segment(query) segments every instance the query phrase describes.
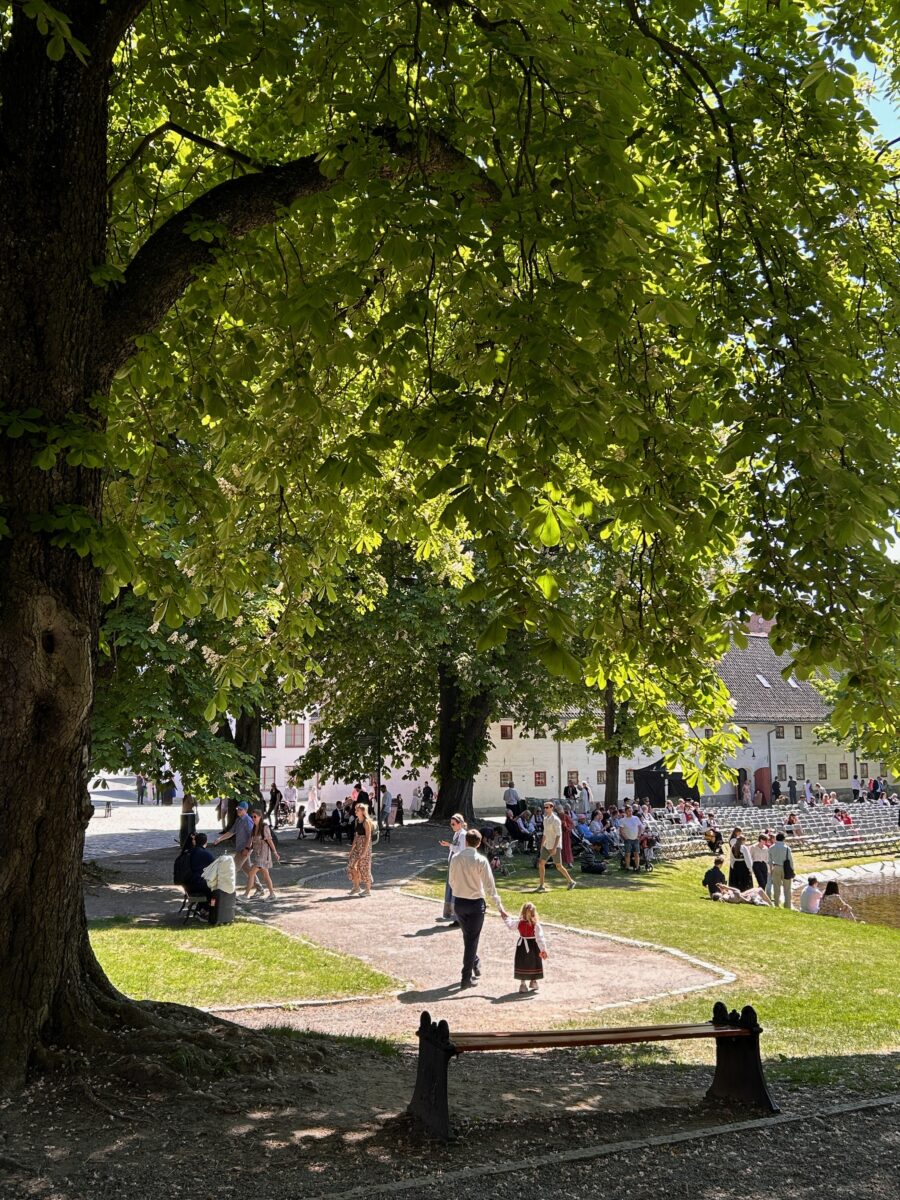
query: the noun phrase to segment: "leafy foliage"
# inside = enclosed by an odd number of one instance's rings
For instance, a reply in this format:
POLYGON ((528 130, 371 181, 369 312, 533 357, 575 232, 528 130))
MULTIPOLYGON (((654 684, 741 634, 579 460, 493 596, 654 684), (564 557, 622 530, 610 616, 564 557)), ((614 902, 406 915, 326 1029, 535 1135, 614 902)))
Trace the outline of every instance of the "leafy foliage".
MULTIPOLYGON (((889 558, 900 496, 897 485, 895 156, 878 143, 857 61, 891 64, 897 23, 868 3, 840 12, 824 2, 705 6, 675 0, 555 9, 535 0, 479 7, 467 0, 219 5, 179 0, 124 4, 104 7, 136 18, 116 49, 110 111, 110 212, 107 262, 85 264, 106 299, 105 369, 118 378, 94 397, 92 415, 51 422, 37 409, 15 412, 6 427, 42 471, 63 463, 106 472, 104 525, 70 505, 34 517, 53 545, 91 556, 103 571, 107 601, 127 582, 154 598, 156 617, 173 628, 205 611, 233 620, 275 564, 283 596, 273 630, 240 669, 251 684, 275 668, 291 688, 308 679, 318 602, 337 596, 350 556, 375 550, 384 538, 417 546, 426 559, 445 532, 467 538, 483 558, 494 617, 480 638, 485 651, 518 627, 550 672, 600 681, 611 644, 629 677, 644 667, 658 712, 683 664, 715 655, 752 609, 777 620, 778 649, 791 649, 800 675, 832 662, 852 675, 846 716, 878 703, 884 729, 892 719, 886 653, 900 632, 897 565, 889 558), (629 600, 573 631, 561 617, 548 550, 580 550, 599 539, 621 563, 629 600), (742 543, 740 569, 703 587, 710 564, 742 543)), ((27 4, 54 57, 82 32, 46 4, 27 4)))
POLYGON ((197 616, 175 631, 152 619, 152 604, 126 591, 107 611, 102 638, 102 654, 95 699, 91 770, 117 770, 125 766, 157 779, 164 768, 180 771, 187 787, 200 797, 217 795, 254 796, 259 788, 255 765, 222 732, 222 722, 215 718, 217 693, 227 683, 232 713, 253 712, 268 726, 296 712, 275 677, 248 685, 233 666, 234 656, 251 657, 269 629, 265 603, 259 602, 232 622, 220 622, 207 615, 197 616))

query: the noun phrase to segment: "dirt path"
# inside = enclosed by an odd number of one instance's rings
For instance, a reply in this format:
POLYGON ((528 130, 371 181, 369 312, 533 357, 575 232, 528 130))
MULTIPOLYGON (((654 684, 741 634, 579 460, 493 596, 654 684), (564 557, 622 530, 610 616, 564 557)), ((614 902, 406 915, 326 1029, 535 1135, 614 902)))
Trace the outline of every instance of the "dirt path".
MULTIPOLYGON (((547 926, 550 947, 545 979, 536 995, 521 996, 511 975, 515 938, 491 908, 481 940, 482 977, 475 990, 459 990, 463 943, 459 929, 439 922, 440 905, 400 890, 402 884, 430 865, 444 861, 434 828, 418 827, 395 832, 390 846, 378 846, 375 856, 375 888, 370 898, 350 898, 345 871, 346 849, 300 842, 288 832, 280 839, 284 865, 276 873, 280 895, 275 903, 252 902, 241 906, 241 914, 273 924, 292 936, 301 936, 323 947, 360 958, 405 984, 398 995, 338 1004, 328 1002, 289 1009, 233 1010, 231 1018, 249 1025, 287 1024, 319 1032, 413 1038, 421 1009, 428 1009, 435 1019, 447 1019, 452 1029, 523 1028, 587 1020, 592 1012, 657 996, 709 987, 729 977, 718 969, 680 955, 601 935, 547 926)), ((103 889, 88 901, 90 917, 126 912, 149 917, 176 904, 174 889, 158 880, 164 860, 150 852, 145 860, 124 857, 116 864, 130 879, 103 889)))

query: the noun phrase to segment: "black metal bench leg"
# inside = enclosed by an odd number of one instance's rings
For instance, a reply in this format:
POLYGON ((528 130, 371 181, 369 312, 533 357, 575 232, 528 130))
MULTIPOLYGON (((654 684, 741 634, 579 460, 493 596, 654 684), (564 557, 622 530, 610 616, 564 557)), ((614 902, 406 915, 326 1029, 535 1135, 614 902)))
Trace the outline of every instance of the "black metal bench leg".
POLYGON ((707 1093, 708 1099, 747 1103, 777 1114, 781 1110, 769 1092, 764 1076, 760 1053, 759 1038, 761 1031, 754 1008, 746 1006, 739 1015, 735 1012, 728 1014, 723 1004, 716 1004, 714 1011, 713 1024, 744 1028, 750 1031, 750 1036, 716 1038, 716 1066, 713 1081, 707 1093))
POLYGON ((444 1141, 450 1138, 450 1128, 448 1094, 448 1063, 456 1053, 451 1041, 447 1021, 432 1022, 429 1012, 422 1012, 418 1033, 419 1049, 417 1076, 413 1096, 407 1111, 422 1127, 427 1133, 444 1141))

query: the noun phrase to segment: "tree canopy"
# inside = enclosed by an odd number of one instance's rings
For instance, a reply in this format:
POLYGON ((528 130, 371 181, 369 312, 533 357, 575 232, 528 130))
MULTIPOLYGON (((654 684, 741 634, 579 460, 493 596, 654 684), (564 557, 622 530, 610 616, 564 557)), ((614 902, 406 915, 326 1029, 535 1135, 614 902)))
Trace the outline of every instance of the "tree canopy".
POLYGON ((15 1080, 41 1043, 76 1043, 130 1020, 91 958, 76 881, 89 805, 85 786, 101 607, 126 585, 154 602, 154 618, 175 629, 205 612, 234 621, 248 596, 272 592, 271 631, 221 662, 208 721, 227 709, 230 687, 259 684, 274 669, 291 689, 315 670, 313 601, 337 596, 348 559, 392 539, 427 559, 447 534, 467 540, 484 560, 494 636, 536 632, 546 665, 604 687, 611 643, 626 676, 640 662, 658 684, 716 653, 751 609, 777 619, 777 648, 792 650, 799 674, 829 663, 849 676, 834 719, 887 731, 892 722, 890 650, 900 629, 894 542, 897 509, 896 156, 879 142, 856 64, 868 60, 893 70, 898 18, 874 4, 589 0, 576 6, 460 0, 245 0, 16 0, 0 4, 0 318, 0 655, 8 675, 0 713, 0 814, 23 862, 0 876, 0 978, 9 1006, 0 1072, 15 1080), (574 629, 548 550, 587 551, 599 540, 623 563, 610 604, 574 629), (33 877, 57 881, 43 910, 29 901, 33 877), (15 785, 28 776, 37 800, 23 812, 15 785), (734 570, 715 573, 721 553, 734 554, 734 570))

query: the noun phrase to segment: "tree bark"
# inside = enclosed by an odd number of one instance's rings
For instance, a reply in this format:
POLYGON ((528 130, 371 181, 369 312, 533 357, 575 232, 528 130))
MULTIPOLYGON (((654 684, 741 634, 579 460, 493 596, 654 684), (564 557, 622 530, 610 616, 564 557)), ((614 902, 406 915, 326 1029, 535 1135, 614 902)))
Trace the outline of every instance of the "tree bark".
MULTIPOLYGON (((7 850, 0 863, 0 988, 4 997, 4 1035, 0 1042, 0 1079, 5 1087, 21 1081, 37 1045, 97 1016, 98 1006, 118 998, 94 959, 87 937, 80 880, 84 832, 92 810, 87 790, 93 689, 99 622, 99 579, 91 560, 63 544, 53 521, 75 509, 90 521, 99 522, 101 473, 58 462, 49 470, 35 468, 32 457, 44 442, 39 431, 14 439, 8 432, 0 444, 0 509, 10 533, 0 539, 0 661, 4 680, 0 696, 0 818, 7 850)), ((99 427, 100 420, 89 399, 101 386, 94 355, 102 325, 101 293, 90 281, 90 267, 105 260, 108 66, 93 59, 84 67, 70 52, 58 63, 47 56, 47 40, 17 4, 11 34, 0 65, 0 214, 0 396, 6 413, 33 411, 37 424, 59 425, 74 417, 99 427)))
POLYGON ((464 696, 452 665, 441 663, 438 668, 439 688, 439 753, 438 770, 439 790, 431 820, 446 822, 454 813, 460 813, 471 826, 475 821, 473 794, 475 776, 484 758, 493 699, 485 692, 472 697, 464 696))

